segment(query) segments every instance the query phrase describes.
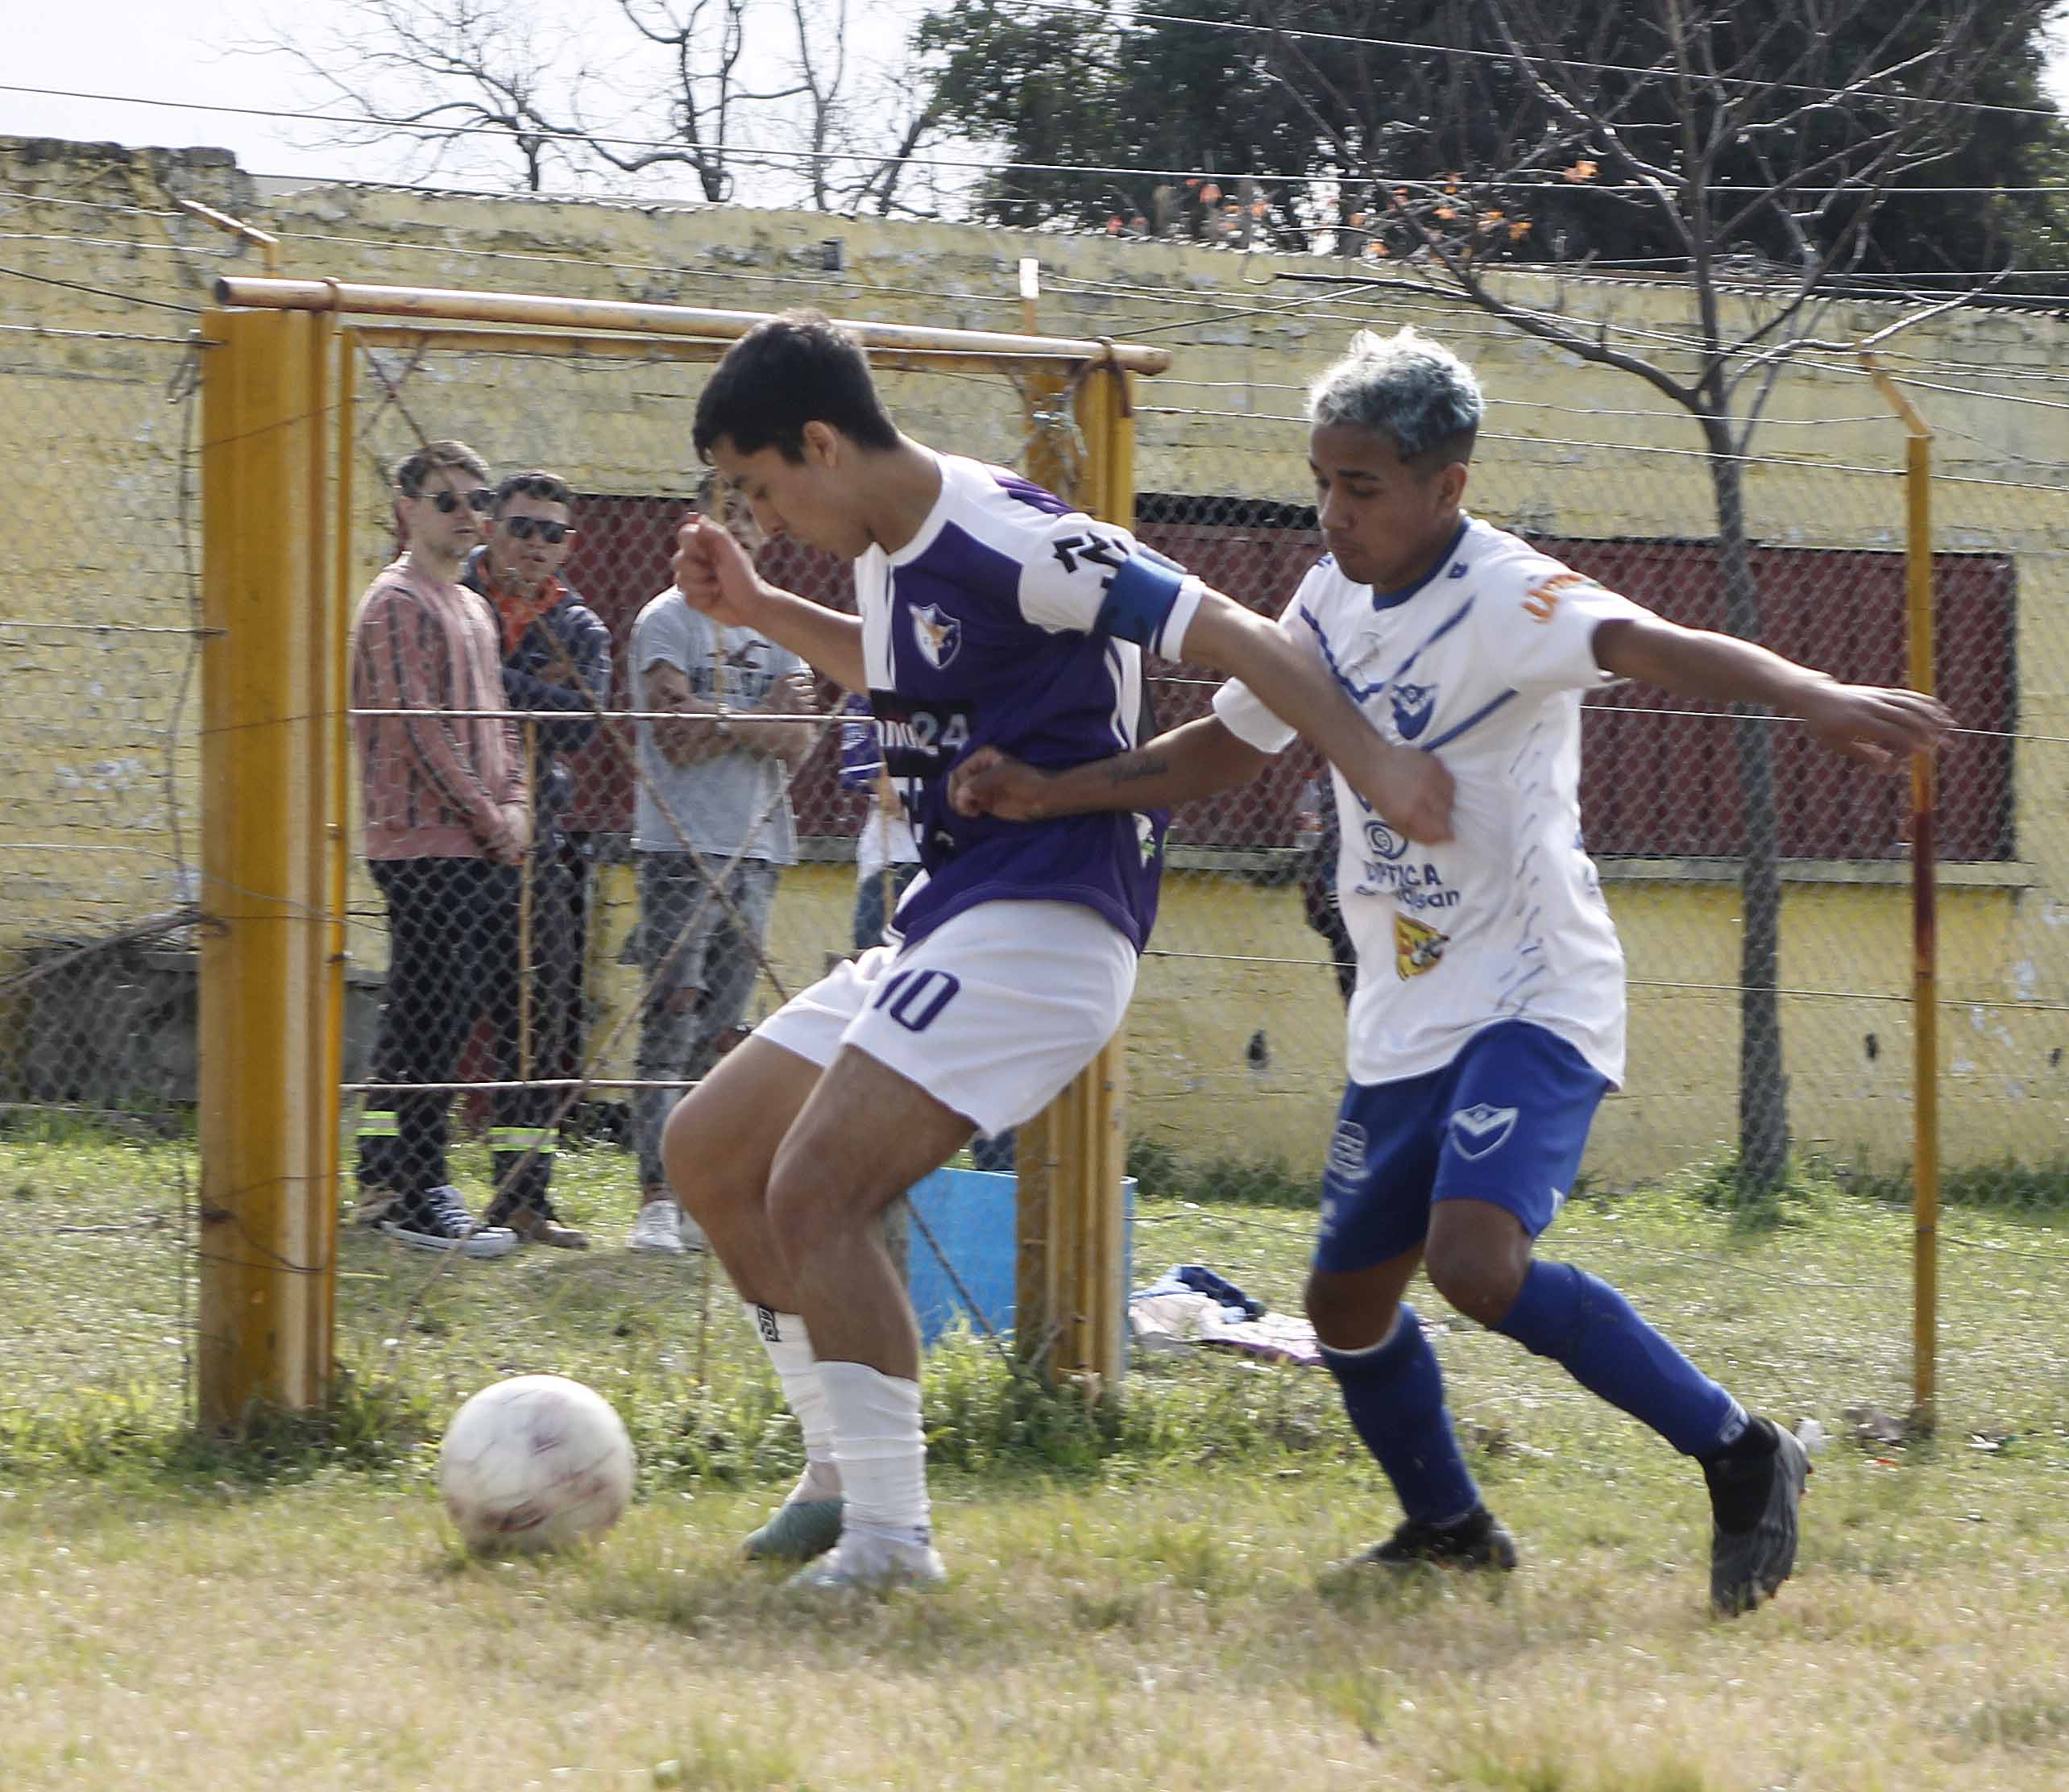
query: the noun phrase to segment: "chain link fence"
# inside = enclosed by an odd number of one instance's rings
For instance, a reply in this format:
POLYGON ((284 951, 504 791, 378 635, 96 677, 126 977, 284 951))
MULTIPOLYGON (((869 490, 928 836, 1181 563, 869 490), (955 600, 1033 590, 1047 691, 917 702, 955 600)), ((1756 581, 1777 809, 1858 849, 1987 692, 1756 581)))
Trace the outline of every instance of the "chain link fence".
MULTIPOLYGON (((472 580, 488 598, 471 625, 494 631, 502 688, 439 696, 443 716, 398 716, 395 680, 379 675, 363 609, 355 670, 355 753, 346 1106, 360 1170, 348 1202, 340 1357, 361 1368, 415 1347, 459 1280, 504 1277, 547 1329, 607 1308, 642 1342, 628 1375, 724 1373, 740 1329, 725 1284, 678 1215, 659 1159, 660 1129, 671 1105, 762 1018, 842 958, 875 943, 917 857, 903 815, 881 799, 873 724, 775 643, 710 626, 674 595, 670 559, 686 514, 715 508, 747 534, 688 445, 703 366, 672 357, 440 351, 370 342, 359 351, 354 559, 369 572, 396 554, 392 469, 430 441, 464 440, 502 477, 538 470, 566 484, 529 486, 485 515, 472 580), (411 780, 391 771, 404 757, 437 783, 433 760, 506 800, 522 774, 534 828, 522 869, 408 852, 408 841, 459 820, 434 790, 409 811, 411 780), (433 1262, 408 1251, 433 1224, 395 1194, 446 1184, 467 1219, 515 1228, 525 1245, 515 1263, 479 1261, 509 1247, 485 1229, 433 1262), (526 390, 525 425, 513 431, 503 396, 514 384, 526 390)), ((1083 449, 1054 392, 1023 396, 1010 376, 943 369, 883 374, 886 398, 906 428, 941 448, 1009 466, 1069 469, 1083 449)), ((1012 1298, 927 1232, 893 1221, 914 1275, 972 1293, 978 1330, 1012 1298)), ((853 583, 846 564, 781 539, 757 546, 762 570, 791 590, 852 610, 853 583)), ((429 1346, 457 1379, 498 1366, 494 1326, 429 1346)), ((969 1167, 1010 1169, 1011 1139, 976 1142, 969 1167)))
MULTIPOLYGON (((1629 1073, 1598 1117, 1569 1223, 1578 1249, 1636 1287, 1688 1268, 1669 1300, 1710 1321, 1728 1317, 1734 1276, 1783 1276, 1800 1288, 1809 1337, 1861 1405, 1904 1410, 1910 1377, 1914 1033, 1909 783, 1822 752, 1798 725, 1623 686, 1585 699, 1582 823, 1627 953, 1630 994, 1629 1073), (1757 1263, 1617 1226, 1650 1190, 1694 1195, 1770 1242, 1757 1263), (1779 1174, 1749 1176, 1750 1159, 1777 1138, 1787 1140, 1779 1174), (1765 902, 1773 917, 1772 958, 1748 950, 1765 902), (1835 1259, 1826 1218, 1862 1224, 1835 1259), (1748 1031, 1772 1046, 1741 1060, 1748 1031), (1772 881, 1747 873, 1765 850, 1772 881)), ((2016 1421, 2059 1359, 2002 1349, 2006 1304, 2030 1303, 2034 1320, 2062 1291, 2063 1146, 2061 879, 2059 670, 2069 653, 2069 498, 1995 439, 1944 441, 1934 488, 1937 686, 1960 725, 1938 763, 1938 997, 1944 1201, 1940 1342, 1944 1410, 1984 1434, 2016 1421)), ((1296 747, 1246 790, 1180 811, 1162 915, 1130 1026, 1137 1159, 1167 1182, 1290 1207, 1314 1203, 1340 1085, 1347 940, 1329 898, 1335 828, 1313 760, 1296 747)), ((1829 380, 1763 431, 1753 454, 1722 470, 1744 497, 1756 639, 1851 682, 1906 683, 1902 430, 1861 379, 1856 415, 1829 380)), ((1744 627, 1730 608, 1712 467, 1684 419, 1606 412, 1585 421, 1511 386, 1494 390, 1468 507, 1671 620, 1703 628, 1744 627)), ((1146 397, 1142 456, 1208 469, 1188 492, 1143 495, 1143 533, 1223 587, 1275 612, 1317 555, 1297 388, 1193 389, 1180 371, 1146 397)), ((1386 832, 1346 848, 1350 876, 1413 863, 1416 849, 1386 832)), ((1178 668, 1156 686, 1166 720, 1200 713, 1213 682, 1178 668)), ((1754 1360, 1796 1361, 1800 1339, 1750 1342, 1754 1360)), ((2006 445, 2029 428, 2013 387, 2001 406, 2006 445)))
MULTIPOLYGON (((375 1063, 395 912, 355 832, 348 919, 347 1167, 377 1093, 415 1086, 448 1114, 446 1175, 471 1214, 548 1204, 592 1245, 586 1256, 532 1247, 504 1264, 419 1256, 374 1225, 345 1228, 339 1288, 342 1360, 358 1375, 417 1351, 463 1393, 489 1374, 549 1359, 544 1338, 607 1329, 661 1404, 735 1331, 705 1259, 627 1250, 650 1190, 641 1126, 753 1023, 864 939, 901 849, 877 818, 858 731, 844 779, 838 692, 786 695, 781 662, 732 645, 688 654, 683 685, 795 753, 761 753, 744 817, 765 845, 708 840, 674 883, 642 873, 639 811, 675 774, 632 649, 640 612, 666 585, 673 530, 702 483, 686 443, 701 371, 676 359, 417 351, 398 334, 359 352, 352 562, 363 582, 396 551, 388 470, 427 439, 465 438, 500 473, 546 468, 573 487, 563 577, 608 639, 603 688, 536 641, 532 676, 578 703, 505 714, 508 690, 484 689, 442 726, 554 795, 533 854, 473 905, 423 884, 421 961, 478 990, 478 1002, 436 1002, 441 1075, 375 1063), (665 1011, 696 971, 695 1025, 665 1011), (485 1308, 454 1296, 500 1276, 485 1308)), ((8 935, 0 944, 0 1118, 6 1284, 31 1366, 4 1398, 32 1407, 54 1386, 110 1396, 185 1379, 193 1062, 196 580, 193 350, 167 333, 0 331, 0 409, 39 527, 24 540, 0 624, 16 674, 6 719, 8 935), (39 1296, 36 1251, 83 1255, 108 1300, 89 1324, 39 1296)), ((1582 809, 1630 965, 1631 1073, 1603 1111, 1562 1237, 1610 1272, 1728 1327, 1736 1276, 1785 1284, 1805 1314, 1801 1336, 1749 1339, 1748 1354, 1901 1411, 1909 1379, 1912 942, 1906 786, 1821 755, 1794 726, 1617 689, 1588 699, 1582 809), (1767 830, 1779 897, 1773 993, 1747 988, 1745 854, 1767 830), (1789 1167, 1776 1189, 1748 1189, 1737 1172, 1743 1134, 1761 1114, 1785 1117, 1789 1167), (1660 1189, 1731 1217, 1725 1234, 1645 1223, 1660 1189), (1746 1017, 1773 1014, 1779 1051, 1748 1086, 1739 1068, 1746 1017)), ((2063 1293, 2068 815, 2069 516, 2044 375, 1926 358, 1893 363, 1927 415, 1960 406, 1963 429, 1943 429, 1934 488, 1939 683, 1962 728, 1939 766, 1943 1409, 1985 1436, 2019 1421, 2035 1378, 2059 1374, 2049 1322, 2063 1293)), ((1296 746, 1250 786, 1174 818, 1161 916, 1128 1025, 1131 1168, 1149 1201, 1197 1201, 1243 1229, 1283 1244, 1308 1230, 1341 1080, 1350 949, 1329 898, 1333 811, 1320 765, 1296 746)), ((1896 682, 1904 673, 1901 433, 1862 382, 1830 368, 1782 393, 1742 473, 1763 639, 1843 677, 1896 682)), ((1711 469, 1677 417, 1582 408, 1496 381, 1471 506, 1667 616, 1710 627, 1727 620, 1711 469)), ((1139 535, 1258 609, 1275 613, 1316 554, 1296 383, 1191 384, 1184 352, 1171 376, 1138 384, 1139 535)), ((893 409, 919 438, 1058 481, 1082 454, 1052 395, 1031 403, 1003 375, 943 370, 886 376, 893 409)), ((1162 728, 1204 712, 1215 682, 1197 667, 1157 666, 1150 691, 1162 728)), ((777 542, 763 564, 794 589, 848 601, 844 570, 777 542)), ((498 657, 516 657, 539 623, 517 606, 495 620, 498 657)))
POLYGON ((119 1403, 134 1387, 176 1396, 191 1363, 191 1209, 197 1176, 192 1123, 197 1073, 200 531, 197 492, 197 351, 177 335, 11 326, 0 330, 0 417, 19 521, 0 604, 0 649, 8 665, 8 697, 0 726, 0 1302, 8 1314, 0 1423, 81 1392, 119 1403), (83 1284, 106 1291, 89 1313, 76 1310, 62 1291, 83 1284))

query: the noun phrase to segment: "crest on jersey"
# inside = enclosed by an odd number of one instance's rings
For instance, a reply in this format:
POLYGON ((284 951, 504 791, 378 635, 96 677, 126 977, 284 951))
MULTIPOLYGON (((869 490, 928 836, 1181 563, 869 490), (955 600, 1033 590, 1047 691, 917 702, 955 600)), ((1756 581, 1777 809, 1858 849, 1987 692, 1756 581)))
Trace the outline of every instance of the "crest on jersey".
POLYGON ((1397 728, 1404 741, 1413 741, 1424 732, 1433 714, 1437 691, 1436 686, 1401 683, 1393 686, 1389 693, 1397 728))
POLYGON ((1404 914, 1397 914, 1393 922, 1397 975, 1404 981, 1427 973, 1441 961, 1449 936, 1404 914))
POLYGON ((913 606, 910 612, 915 642, 922 656, 934 670, 942 670, 952 661, 960 645, 961 626, 960 620, 947 614, 936 605, 913 606))
POLYGON ((1468 1161, 1482 1158, 1499 1149, 1509 1138, 1517 1121, 1519 1110, 1513 1107, 1495 1107, 1484 1102, 1453 1112, 1449 1119, 1455 1150, 1468 1161))

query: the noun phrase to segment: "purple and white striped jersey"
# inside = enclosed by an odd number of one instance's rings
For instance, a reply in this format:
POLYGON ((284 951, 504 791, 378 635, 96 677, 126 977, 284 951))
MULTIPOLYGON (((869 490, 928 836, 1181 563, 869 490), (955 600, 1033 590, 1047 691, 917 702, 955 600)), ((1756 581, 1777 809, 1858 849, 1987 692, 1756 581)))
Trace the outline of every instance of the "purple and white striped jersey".
POLYGON ((1064 768, 1134 748, 1144 732, 1143 649, 1176 658, 1202 593, 1199 582, 1115 525, 1093 521, 1009 471, 943 454, 940 496, 917 535, 894 554, 872 547, 854 565, 871 706, 881 728, 886 768, 904 791, 927 873, 900 906, 896 926, 911 941, 976 903, 1006 899, 1076 902, 1100 912, 1140 951, 1154 922, 1167 817, 1163 812, 1090 814, 1024 823, 956 815, 947 802, 947 774, 974 749, 989 745, 1039 768, 1064 768))

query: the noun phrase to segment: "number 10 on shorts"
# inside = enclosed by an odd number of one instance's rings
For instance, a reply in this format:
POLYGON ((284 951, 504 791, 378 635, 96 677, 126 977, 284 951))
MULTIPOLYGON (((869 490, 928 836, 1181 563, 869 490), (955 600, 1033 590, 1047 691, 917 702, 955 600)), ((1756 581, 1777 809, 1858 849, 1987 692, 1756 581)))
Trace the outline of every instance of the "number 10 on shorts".
POLYGON ((901 971, 888 979, 873 1006, 886 1011, 893 1020, 914 1034, 923 1033, 935 1022, 960 989, 960 979, 950 973, 935 968, 901 971))

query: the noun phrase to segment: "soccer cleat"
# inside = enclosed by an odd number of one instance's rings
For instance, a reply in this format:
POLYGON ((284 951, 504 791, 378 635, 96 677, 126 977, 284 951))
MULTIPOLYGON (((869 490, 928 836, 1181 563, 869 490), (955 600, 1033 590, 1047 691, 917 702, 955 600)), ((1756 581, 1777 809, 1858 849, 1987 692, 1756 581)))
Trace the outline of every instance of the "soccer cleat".
POLYGON ((1457 1524, 1444 1527, 1416 1519, 1404 1520, 1391 1537, 1341 1566, 1347 1569, 1369 1566, 1397 1569, 1422 1564, 1468 1570, 1492 1569, 1507 1573, 1516 1567, 1519 1555, 1513 1537, 1483 1505, 1457 1524))
POLYGON ((475 1259, 495 1259, 508 1255, 518 1247, 516 1234, 506 1227, 478 1224, 469 1213, 458 1190, 447 1184, 398 1201, 378 1225, 382 1232, 413 1248, 458 1253, 475 1259))
POLYGON ((809 1562, 831 1550, 840 1540, 844 1501, 839 1495, 825 1499, 790 1500, 774 1510, 763 1524, 744 1540, 742 1553, 749 1559, 809 1562))
POLYGON ((927 1588, 939 1585, 947 1578, 943 1564, 924 1532, 898 1535, 865 1528, 846 1528, 834 1549, 791 1577, 786 1586, 801 1591, 885 1590, 902 1585, 927 1588))
POLYGON ((682 1255, 687 1247, 684 1240, 678 1205, 672 1198, 662 1197, 647 1201, 640 1209, 628 1242, 629 1250, 682 1255))
POLYGON ((1773 1598, 1793 1571, 1799 1545, 1798 1509, 1810 1471, 1807 1451, 1793 1435, 1764 1419, 1752 1421, 1773 1436, 1773 1450, 1759 1454, 1739 1453, 1702 1463, 1713 1507, 1710 1592, 1713 1607, 1723 1616, 1738 1616, 1773 1598))

